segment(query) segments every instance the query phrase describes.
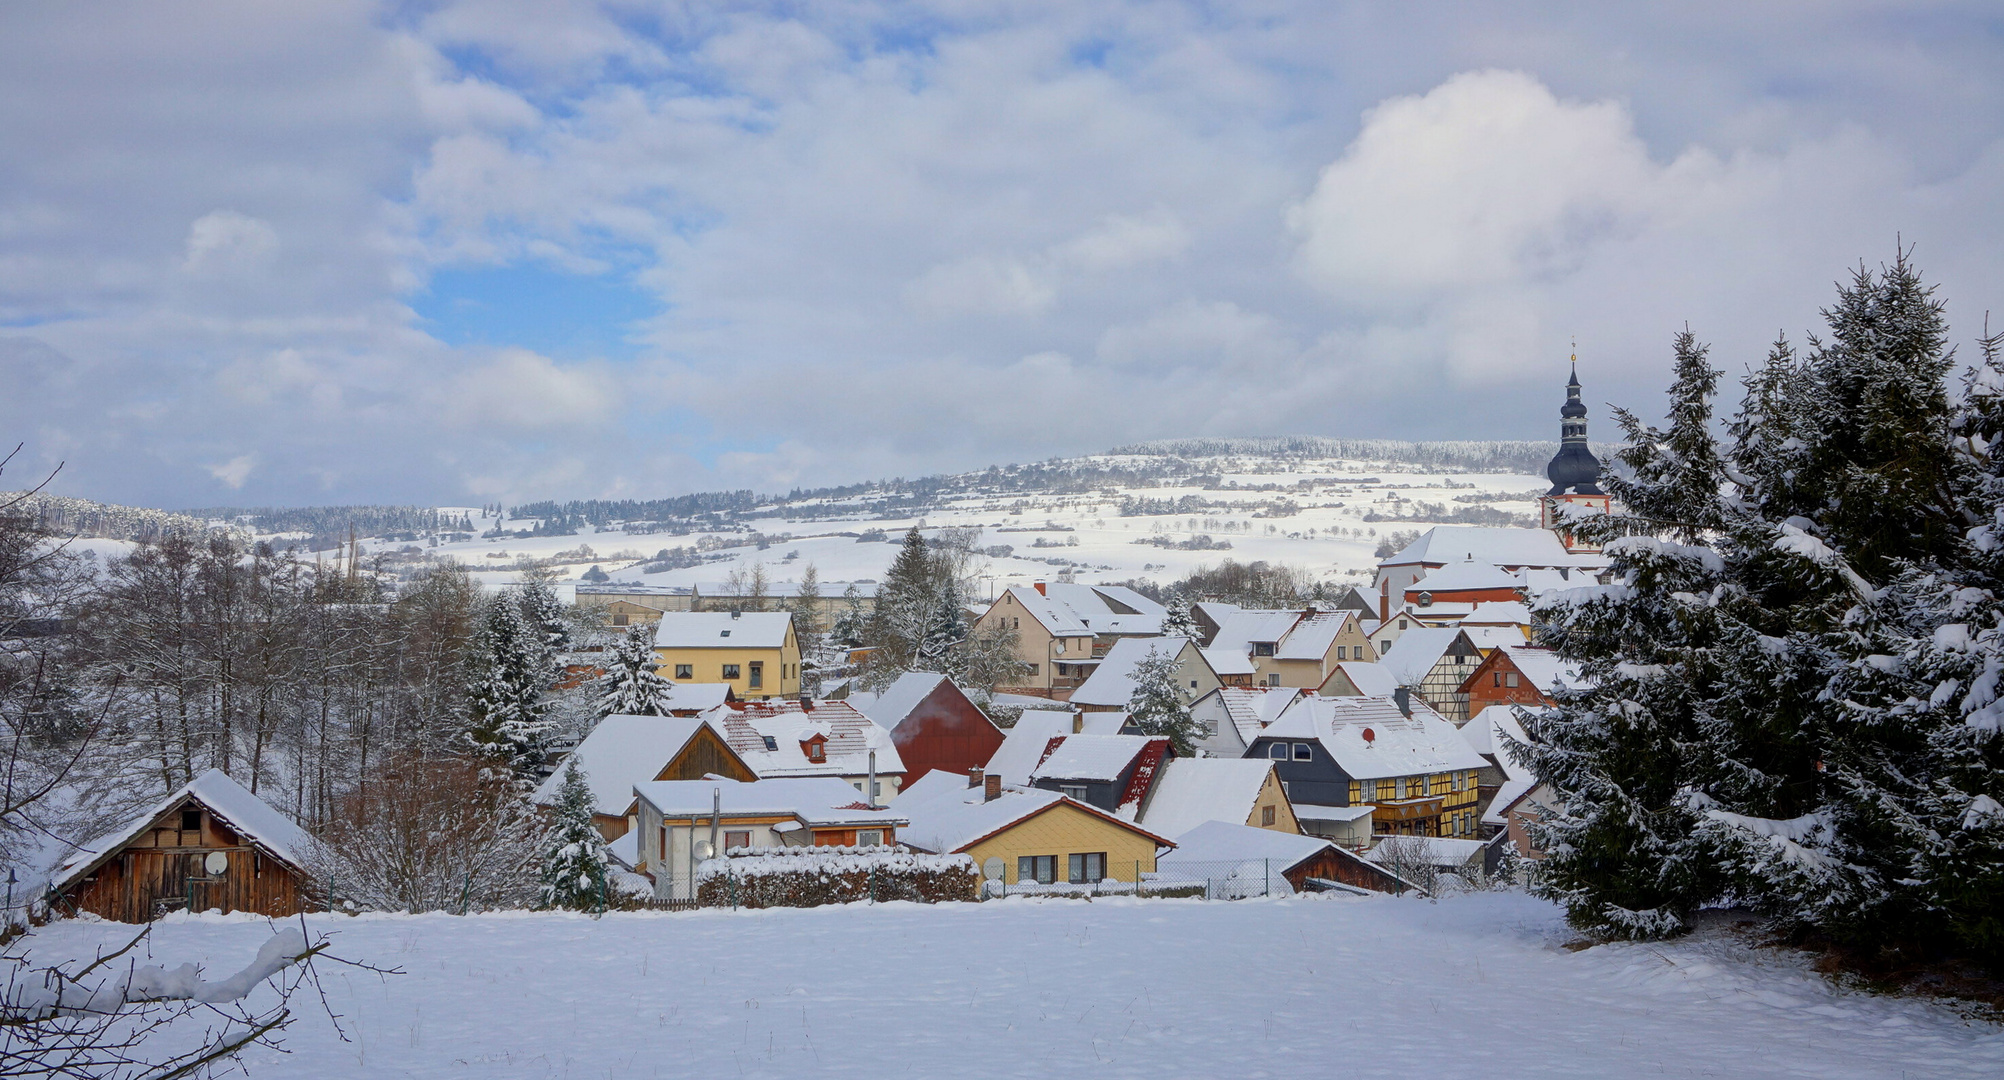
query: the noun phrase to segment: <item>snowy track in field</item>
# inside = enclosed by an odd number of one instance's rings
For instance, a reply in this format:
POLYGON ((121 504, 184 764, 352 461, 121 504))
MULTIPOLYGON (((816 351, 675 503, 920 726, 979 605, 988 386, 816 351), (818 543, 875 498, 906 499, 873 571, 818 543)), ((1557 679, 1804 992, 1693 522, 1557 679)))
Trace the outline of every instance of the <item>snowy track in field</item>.
MULTIPOLYGON (((332 970, 325 985, 354 1042, 339 1043, 316 1004, 302 996, 284 1056, 260 1051, 249 1059, 252 1077, 939 1077, 952 1076, 1525 1078, 1530 1077, 2004 1077, 2004 1029, 1967 1021, 1942 1006, 1840 991, 1785 954, 1748 953, 1720 940, 1564 950, 1568 934, 1551 906, 1517 895, 1490 894, 1430 903, 1384 897, 1241 902, 1012 900, 993 904, 615 915, 598 921, 563 915, 313 918, 343 956, 406 970, 395 978, 332 970)), ((197 958, 220 970, 241 963, 269 933, 260 921, 217 916, 160 923, 151 952, 170 963, 197 958)), ((38 954, 76 953, 131 931, 111 924, 65 923, 37 932, 38 954)))

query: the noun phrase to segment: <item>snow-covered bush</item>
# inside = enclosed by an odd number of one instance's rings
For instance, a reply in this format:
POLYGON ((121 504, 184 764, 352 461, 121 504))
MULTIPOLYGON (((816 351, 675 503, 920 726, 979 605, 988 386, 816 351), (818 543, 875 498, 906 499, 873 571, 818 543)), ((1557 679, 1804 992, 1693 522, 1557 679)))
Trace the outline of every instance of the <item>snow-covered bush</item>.
POLYGON ((733 849, 723 858, 707 860, 698 867, 697 900, 706 906, 807 907, 867 900, 905 900, 921 902, 968 901, 978 899, 979 875, 972 858, 966 854, 930 855, 887 845, 870 847, 831 846, 807 848, 733 849))

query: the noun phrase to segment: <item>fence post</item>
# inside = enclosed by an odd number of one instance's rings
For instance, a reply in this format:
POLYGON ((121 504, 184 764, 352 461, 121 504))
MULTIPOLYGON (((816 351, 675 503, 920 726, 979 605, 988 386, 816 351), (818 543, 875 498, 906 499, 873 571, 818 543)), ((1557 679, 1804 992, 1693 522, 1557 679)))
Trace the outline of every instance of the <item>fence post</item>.
POLYGON ((1134 891, 1137 898, 1143 896, 1141 872, 1139 868, 1140 864, 1138 858, 1134 863, 1134 891))
POLYGON ((1265 871, 1263 875, 1263 896, 1271 896, 1271 858, 1264 859, 1265 871))
POLYGON ((470 888, 472 873, 469 869, 465 876, 460 906, 459 915, 464 916, 467 912, 468 905, 470 898, 470 888))

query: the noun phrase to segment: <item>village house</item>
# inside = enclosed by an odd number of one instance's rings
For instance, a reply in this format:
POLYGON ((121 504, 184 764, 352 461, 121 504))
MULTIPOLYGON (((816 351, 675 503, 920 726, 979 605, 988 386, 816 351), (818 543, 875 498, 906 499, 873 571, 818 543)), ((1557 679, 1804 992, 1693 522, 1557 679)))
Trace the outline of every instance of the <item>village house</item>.
POLYGON ((1512 743, 1528 744, 1530 740, 1521 723, 1519 705, 1493 705, 1481 711, 1462 730, 1463 739, 1490 764, 1481 773, 1484 812, 1481 821, 1485 838, 1502 831, 1509 834, 1508 843, 1522 856, 1541 859, 1545 854, 1530 839, 1529 827, 1556 798, 1551 788, 1539 781, 1533 770, 1518 761, 1509 748, 1512 743))
POLYGON ((901 798, 898 811, 911 820, 901 835, 908 846, 934 854, 965 853, 981 867, 999 869, 1004 886, 1066 884, 1090 885, 1109 878, 1132 883, 1156 871, 1158 852, 1175 847, 1172 841, 1141 826, 1057 791, 1005 786, 1000 776, 980 771, 958 778, 937 770, 914 784, 901 798))
POLYGON ((1114 643, 1088 678, 1068 696, 1069 703, 1086 711, 1109 711, 1126 710, 1134 693, 1136 670, 1141 662, 1152 655, 1172 656, 1176 662, 1175 684, 1186 705, 1221 685, 1195 641, 1185 638, 1138 637, 1122 639, 1114 643))
POLYGON ((1260 730, 1275 719, 1305 691, 1291 687, 1269 688, 1224 686, 1201 697, 1191 705, 1192 718, 1201 726, 1196 746, 1213 757, 1241 757, 1260 730))
POLYGON ((1254 687, 1260 673, 1249 652, 1226 648, 1200 647, 1199 651, 1221 686, 1254 687))
POLYGON ((836 777, 879 804, 894 798, 904 781, 905 766, 890 734, 847 701, 750 702, 724 711, 711 721, 721 727, 727 742, 761 780, 779 778, 836 777))
POLYGON ((1591 551, 1569 552, 1559 534, 1548 529, 1462 526, 1436 526, 1378 564, 1374 585, 1378 593, 1380 620, 1390 620, 1400 608, 1408 586, 1452 564, 1471 563, 1482 564, 1513 572, 1526 569, 1562 571, 1586 584, 1608 564, 1605 557, 1591 551))
POLYGON ((1219 622, 1217 631, 1205 647, 1209 653, 1228 653, 1246 657, 1255 669, 1255 685, 1316 688, 1326 680, 1334 664, 1350 660, 1370 661, 1378 658, 1362 628, 1359 614, 1352 611, 1226 609, 1229 605, 1207 605, 1219 622))
POLYGON ((1004 732, 947 676, 926 672, 907 672, 880 694, 854 693, 846 700, 880 727, 887 729, 904 767, 906 782, 916 781, 932 770, 940 770, 962 777, 969 769, 985 765, 1004 742, 1004 732))
POLYGON ((1359 696, 1384 697, 1392 695, 1399 684, 1389 669, 1379 662, 1353 662, 1336 664, 1327 680, 1317 689, 1317 693, 1326 696, 1359 696))
POLYGON ((793 697, 799 693, 801 653, 790 613, 753 611, 664 613, 655 628, 654 644, 660 674, 678 683, 727 683, 735 697, 746 701, 793 697))
POLYGON ((1469 715, 1469 698, 1461 689, 1483 659, 1482 652, 1467 630, 1457 627, 1418 627, 1403 633, 1382 661, 1382 666, 1401 686, 1417 692, 1438 712, 1455 722, 1465 722, 1469 715))
POLYGON ((1144 827, 1164 836, 1177 837, 1205 822, 1218 821, 1297 834, 1301 830, 1273 763, 1263 759, 1235 758, 1173 758, 1162 765, 1136 820, 1144 827))
POLYGON ((1133 821, 1150 793, 1162 766, 1173 754, 1167 737, 1112 734, 1072 734, 1050 738, 1037 765, 1030 770, 1030 786, 1054 791, 1133 821))
POLYGON ((703 859, 746 847, 871 846, 895 844, 898 830, 909 823, 903 815, 865 803, 850 786, 833 777, 808 777, 750 782, 715 778, 646 782, 633 787, 636 810, 636 869, 653 880, 657 899, 692 899, 696 867, 703 859))
POLYGON ((754 771, 728 744, 716 728, 702 718, 624 715, 616 714, 603 718, 534 793, 533 800, 540 805, 555 805, 567 768, 575 762, 592 791, 594 823, 608 842, 622 837, 632 826, 634 785, 648 781, 699 780, 715 775, 746 783, 758 779, 754 771))
POLYGON ((1576 689, 1580 682, 1574 669, 1560 660, 1553 650, 1527 645, 1506 645, 1490 652, 1465 680, 1459 692, 1466 697, 1471 714, 1479 713, 1490 706, 1507 704, 1544 705, 1553 703, 1548 691, 1555 688, 1576 689))
POLYGON ((1393 698, 1345 698, 1307 697, 1260 733, 1245 756, 1274 761, 1303 827, 1313 830, 1317 818, 1308 807, 1370 808, 1373 834, 1475 837, 1478 832, 1479 771, 1487 764, 1445 719, 1407 692, 1393 698))
POLYGON ((271 917, 291 916, 309 908, 312 881, 306 863, 313 841, 300 827, 219 770, 210 769, 119 830, 79 847, 56 871, 50 887, 54 910, 68 914, 88 913, 111 921, 143 924, 170 910, 242 912, 271 917))
POLYGON ((1237 882, 1236 895, 1257 894, 1246 885, 1249 881, 1261 891, 1281 892, 1364 891, 1386 893, 1425 892, 1416 885, 1322 837, 1251 828, 1222 821, 1208 821, 1178 836, 1176 849, 1158 860, 1158 880, 1167 883, 1214 878, 1223 867, 1231 867, 1237 882))
POLYGON ((1003 628, 1016 633, 1016 655, 1023 672, 1004 686, 1019 693, 1036 692, 1062 699, 1084 682, 1114 643, 1124 637, 1159 637, 1166 608, 1125 586, 1096 586, 1040 581, 1029 587, 1013 586, 1005 590, 975 622, 972 631, 976 636, 1003 628))

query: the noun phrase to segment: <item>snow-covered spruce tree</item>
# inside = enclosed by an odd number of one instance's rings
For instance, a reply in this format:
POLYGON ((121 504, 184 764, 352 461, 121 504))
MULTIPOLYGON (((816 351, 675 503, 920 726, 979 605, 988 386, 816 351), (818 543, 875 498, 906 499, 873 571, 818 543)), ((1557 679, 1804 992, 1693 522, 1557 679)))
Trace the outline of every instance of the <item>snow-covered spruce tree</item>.
POLYGON ((1561 804, 1537 834, 1548 852, 1543 885, 1584 927, 1633 936, 1677 932, 1695 906, 1732 899, 1772 913, 1782 925, 1853 943, 1957 941, 1980 952, 1997 894, 1996 752, 1981 717, 1995 697, 1983 687, 1982 630, 1996 630, 1994 574, 1981 567, 1982 531, 1958 534, 1988 517, 1972 477, 1987 460, 1983 396, 1972 391, 1959 455, 1944 383, 1950 364, 1940 306, 1903 259, 1877 276, 1860 270, 1827 314, 1832 336, 1799 360, 1784 341, 1750 378, 1728 451, 1710 436, 1711 370, 1687 337, 1681 339, 1670 430, 1653 431, 1622 415, 1628 444, 1606 486, 1625 511, 1582 527, 1607 542, 1612 583, 1563 593, 1540 605, 1541 634, 1597 683, 1564 696, 1552 716, 1533 720, 1524 756, 1558 791, 1561 804))
MULTIPOLYGON (((1144 735, 1168 737, 1176 754, 1186 758, 1196 756, 1196 741, 1202 733, 1178 684, 1176 654, 1152 648, 1135 667, 1134 686, 1128 705, 1130 720, 1144 735)), ((1169 644, 1181 647, 1172 638, 1169 644)))
POLYGON ((1172 592, 1167 603, 1167 614, 1163 621, 1161 633, 1165 639, 1200 639, 1203 635, 1192 613, 1190 601, 1186 593, 1179 589, 1172 592))
POLYGON ((603 911, 608 897, 609 854, 593 819, 594 800, 585 775, 574 760, 565 765, 556 801, 550 812, 550 826, 542 856, 538 908, 589 911, 603 911))
POLYGON ((617 643, 607 673, 600 681, 603 691, 596 705, 597 716, 622 715, 668 716, 668 700, 674 684, 658 673, 656 655, 651 644, 652 628, 647 626, 632 627, 617 643))
POLYGON ((545 717, 541 694, 550 681, 543 631, 527 624, 513 599, 505 596, 490 599, 474 644, 469 692, 467 738, 479 754, 525 775, 538 771, 546 759, 551 725, 545 717))
POLYGON ((546 579, 532 575, 523 584, 516 596, 524 621, 540 634, 543 648, 552 653, 569 646, 572 633, 563 605, 546 579))

